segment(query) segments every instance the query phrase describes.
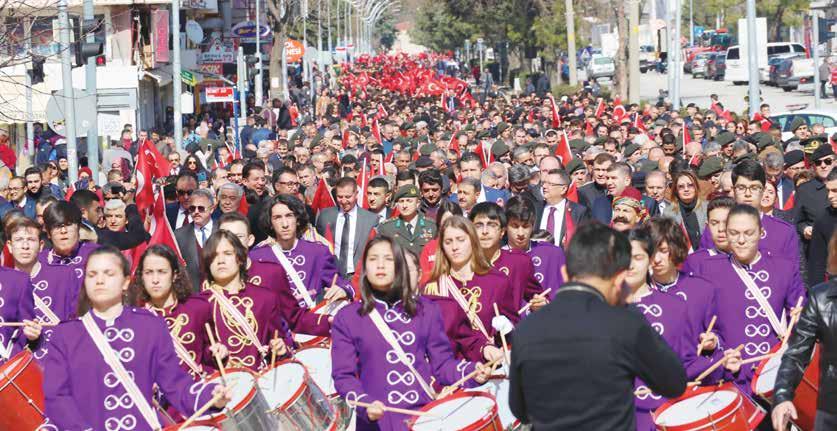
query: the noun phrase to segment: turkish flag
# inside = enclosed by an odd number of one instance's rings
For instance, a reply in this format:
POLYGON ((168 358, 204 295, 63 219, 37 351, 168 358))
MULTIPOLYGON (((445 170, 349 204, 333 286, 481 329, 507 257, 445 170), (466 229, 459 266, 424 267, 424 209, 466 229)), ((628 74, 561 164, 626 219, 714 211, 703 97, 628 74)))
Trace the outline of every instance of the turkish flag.
POLYGON ((494 161, 494 157, 489 148, 486 150, 486 142, 484 141, 480 141, 475 151, 475 154, 479 155, 483 168, 485 168, 494 161), (486 156, 486 152, 488 153, 486 156))
POLYGON ((560 132, 558 145, 557 145, 555 154, 559 159, 563 167, 566 167, 569 162, 573 159, 573 156, 569 142, 568 136, 564 130, 560 132))
POLYGON ((322 209, 337 206, 324 179, 320 179, 319 181, 313 197, 311 207, 315 214, 322 209))
POLYGON ((548 95, 551 106, 552 122, 552 127, 557 128, 561 128, 561 120, 553 95, 548 95))
POLYGON ((457 135, 459 133, 459 129, 457 128, 453 133, 450 140, 449 146, 449 150, 456 152, 457 156, 461 155, 461 151, 459 145, 457 135))
POLYGON ((573 183, 569 186, 566 198, 571 201, 577 203, 579 199, 578 194, 577 184, 575 182, 571 182, 573 183))
POLYGON ((377 118, 375 118, 372 123, 371 130, 373 136, 376 140, 378 144, 383 145, 383 142, 377 118))
POLYGON ((601 118, 605 111, 605 104, 603 99, 600 99, 598 103, 594 114, 596 118, 601 118))
POLYGON ((161 188, 156 196, 151 213, 152 217, 150 226, 148 230, 151 236, 150 240, 146 243, 143 243, 133 249, 132 264, 132 274, 136 269, 142 255, 150 244, 159 244, 167 246, 175 252, 181 264, 186 264, 183 259, 173 232, 165 213, 165 197, 161 188))
POLYGON ((385 119, 389 116, 388 113, 384 107, 381 103, 378 103, 377 108, 377 112, 375 118, 376 120, 381 119, 385 119))
POLYGON ((161 155, 152 141, 146 139, 141 143, 139 148, 135 173, 137 184, 137 191, 135 199, 139 213, 145 215, 148 209, 154 205, 154 198, 153 179, 167 176, 170 170, 168 161, 161 155))
POLYGON ((621 101, 618 97, 614 102, 614 106, 612 115, 615 123, 620 124, 627 114, 626 108, 622 105, 621 101))

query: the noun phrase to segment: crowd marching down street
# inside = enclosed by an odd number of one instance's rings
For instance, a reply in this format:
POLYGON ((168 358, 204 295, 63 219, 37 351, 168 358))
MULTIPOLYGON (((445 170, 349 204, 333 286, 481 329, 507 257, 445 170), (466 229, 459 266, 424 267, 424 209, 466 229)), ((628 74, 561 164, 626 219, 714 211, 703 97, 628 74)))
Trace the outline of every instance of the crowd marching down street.
MULTIPOLYGON (((186 118, 185 150, 177 150, 166 131, 127 130, 103 155, 101 179, 84 166, 76 183, 67 181, 67 154, 42 148, 56 140, 45 132, 37 140, 44 159, 9 180, 0 204, 3 246, 0 273, 0 429, 17 430, 567 430, 786 430, 790 422, 803 430, 837 430, 837 284, 829 278, 837 273, 837 138, 798 117, 790 126, 793 136, 785 140, 766 103, 756 113, 731 113, 715 95, 710 106, 689 105, 676 112, 667 101, 627 105, 592 83, 562 95, 534 85, 517 95, 476 81, 441 54, 363 56, 317 75, 315 103, 272 102, 264 107, 251 106, 239 142, 212 114, 186 118)), ((0 152, 7 167, 16 166, 14 152, 0 152)))

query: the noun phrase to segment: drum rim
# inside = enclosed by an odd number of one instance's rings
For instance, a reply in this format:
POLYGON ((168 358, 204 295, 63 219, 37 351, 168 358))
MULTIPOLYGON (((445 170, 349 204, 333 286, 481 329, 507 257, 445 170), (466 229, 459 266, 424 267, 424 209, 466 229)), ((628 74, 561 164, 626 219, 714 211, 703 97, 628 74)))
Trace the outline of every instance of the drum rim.
POLYGON ((4 390, 18 377, 24 372, 33 361, 34 357, 28 349, 24 349, 10 358, 6 363, 0 365, 0 391, 4 390), (8 372, 6 372, 5 367, 10 364, 12 364, 12 359, 13 359, 21 355, 25 356, 25 360, 21 362, 15 363, 9 368, 8 372))
POLYGON ((652 412, 652 418, 656 427, 660 427, 665 426, 664 430, 677 431, 683 431, 692 430, 703 425, 715 424, 733 414, 740 409, 743 404, 743 394, 733 384, 728 382, 718 386, 704 386, 693 389, 691 394, 687 397, 685 393, 679 397, 669 400, 652 412), (715 414, 711 422, 707 422, 707 418, 701 418, 695 421, 678 425, 661 425, 657 423, 658 416, 664 411, 672 407, 677 403, 693 397, 699 394, 710 392, 714 392, 725 391, 734 392, 736 395, 735 401, 724 407, 715 414))
MULTIPOLYGON (((459 431, 477 431, 479 428, 492 423, 495 418, 499 419, 499 413, 496 398, 491 393, 480 391, 469 392, 460 390, 444 398, 434 400, 424 405, 419 411, 424 412, 428 412, 433 408, 450 400, 460 398, 471 398, 484 397, 492 400, 493 404, 488 413, 482 416, 475 422, 467 426, 459 431)), ((408 428, 412 431, 416 423, 420 416, 412 417, 408 422, 408 428)))
MULTIPOLYGON (((221 430, 215 422, 207 420, 202 420, 200 421, 196 421, 191 424, 190 427, 197 426, 206 426, 212 429, 220 431, 221 430)), ((181 426, 183 425, 183 422, 174 424, 164 427, 161 431, 179 431, 181 426)))
MULTIPOLYGON (((276 407, 270 408, 271 411, 284 410, 294 404, 308 387, 308 382, 313 382, 307 369, 301 362, 292 358, 278 362, 272 367, 267 368, 257 375, 257 381, 264 376, 267 372, 289 364, 295 364, 300 366, 303 371, 303 378, 301 383, 288 400, 283 404, 276 407)), ((258 389, 258 382, 257 387, 258 389)))
MULTIPOLYGON (((249 374, 254 377, 254 384, 250 391, 239 403, 231 408, 231 410, 235 411, 239 410, 252 401, 256 396, 259 390, 258 387, 258 376, 251 369, 234 367, 236 368, 225 368, 224 371, 228 373, 231 372, 244 372, 249 374)), ((212 414, 201 416, 209 419, 202 419, 202 421, 207 421, 212 422, 217 429, 217 423, 230 418, 225 412, 222 411, 216 414, 212 414)), ((216 371, 205 379, 210 380, 221 376, 220 371, 216 371)))

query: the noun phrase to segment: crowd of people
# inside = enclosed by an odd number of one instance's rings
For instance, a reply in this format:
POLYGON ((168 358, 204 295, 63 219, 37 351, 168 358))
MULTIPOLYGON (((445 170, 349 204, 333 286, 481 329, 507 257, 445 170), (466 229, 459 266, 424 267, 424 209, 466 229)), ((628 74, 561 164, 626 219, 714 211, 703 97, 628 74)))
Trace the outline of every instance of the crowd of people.
MULTIPOLYGON (((438 55, 378 56, 339 66, 311 105, 291 116, 279 100, 252 112, 239 138, 211 121, 196 122, 184 149, 176 149, 170 136, 129 129, 103 156, 101 179, 82 166, 77 183, 66 179, 66 156, 54 155, 0 184, 4 244, 0 272, 0 363, 29 351, 43 371, 44 428, 60 430, 158 429, 169 420, 181 422, 206 405, 210 412, 228 408, 234 387, 207 379, 225 368, 262 372, 294 355, 305 335, 330 346, 334 394, 355 408, 356 430, 402 430, 413 417, 409 414, 462 388, 475 388, 502 377, 495 369, 503 364, 509 379, 507 407, 519 423, 541 430, 654 430, 657 409, 687 391, 687 381, 704 387, 730 381, 746 399, 771 409, 752 385, 760 361, 782 346, 783 358, 770 415, 757 427, 780 430, 799 415, 792 402, 815 341, 820 340, 823 366, 834 368, 833 325, 829 278, 837 273, 837 175, 834 139, 800 117, 786 127, 793 135, 785 140, 766 103, 751 119, 728 112, 716 96, 708 108, 691 104, 676 112, 669 103, 629 104, 582 89, 566 96, 472 91, 467 78, 437 73, 438 55)), ((817 431, 837 428, 833 373, 827 371, 817 410, 817 431)))

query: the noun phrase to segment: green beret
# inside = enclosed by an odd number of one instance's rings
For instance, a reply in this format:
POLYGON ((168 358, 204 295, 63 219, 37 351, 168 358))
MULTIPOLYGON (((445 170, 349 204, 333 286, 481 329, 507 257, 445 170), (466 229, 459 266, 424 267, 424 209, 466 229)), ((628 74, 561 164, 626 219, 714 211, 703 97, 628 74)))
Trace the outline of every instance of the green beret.
POLYGON ((425 144, 420 147, 419 148, 419 152, 420 156, 428 156, 436 149, 435 145, 431 144, 425 144))
POLYGON ((735 135, 727 131, 724 131, 717 134, 715 139, 718 144, 722 147, 731 143, 736 140, 735 135))
POLYGON ((574 157, 566 166, 566 170, 570 176, 573 173, 582 169, 587 169, 582 159, 578 157, 574 157))
POLYGON ((414 128, 414 124, 413 123, 409 121, 406 121, 402 123, 400 127, 400 130, 408 130, 414 128))
POLYGON ((642 172, 646 174, 659 169, 659 161, 654 161, 647 159, 643 159, 638 162, 638 172, 642 172))
POLYGON ((482 139, 489 138, 490 136, 490 132, 486 130, 482 130, 476 134, 476 138, 478 139, 482 139))
POLYGON ((769 146, 774 144, 773 136, 768 133, 764 132, 757 132, 751 136, 759 151, 760 151, 769 146))
POLYGON ((608 138, 609 137, 599 137, 594 141, 593 145, 600 145, 602 146, 607 142, 608 138))
POLYGON ((800 116, 796 116, 791 123, 790 128, 791 132, 795 132, 799 127, 806 126, 808 125, 804 118, 800 116))
POLYGON ((623 154, 626 158, 631 156, 637 151, 640 149, 640 146, 634 143, 629 143, 631 144, 626 145, 623 150, 623 154))
POLYGON ((409 185, 404 185, 399 188, 396 192, 393 199, 395 203, 400 199, 405 197, 410 198, 419 198, 419 193, 418 189, 415 185, 407 184, 409 185))
POLYGON ((733 159, 732 163, 735 165, 747 159, 755 160, 755 155, 752 153, 746 153, 733 159))
POLYGON ((698 170, 698 177, 701 179, 707 179, 713 175, 723 170, 724 165, 723 161, 720 157, 714 156, 706 159, 702 162, 698 170))
POLYGON ((496 140, 491 147, 491 152, 495 157, 499 157, 509 152, 510 150, 509 146, 505 142, 501 140, 496 140))
POLYGON ((573 139, 569 141, 569 144, 572 150, 581 151, 582 151, 588 147, 588 146, 587 142, 583 139, 573 139))
POLYGON ((510 127, 509 124, 508 124, 504 122, 500 122, 496 127, 498 133, 502 133, 510 127))

